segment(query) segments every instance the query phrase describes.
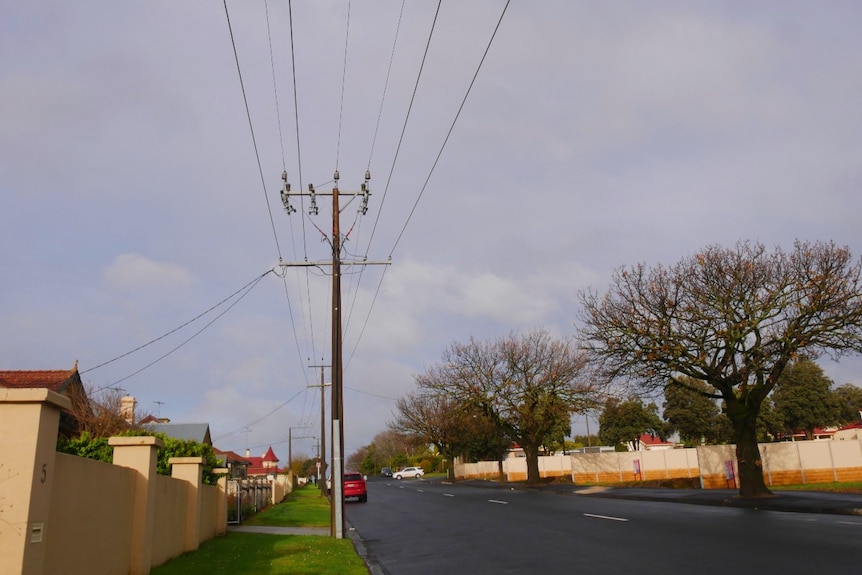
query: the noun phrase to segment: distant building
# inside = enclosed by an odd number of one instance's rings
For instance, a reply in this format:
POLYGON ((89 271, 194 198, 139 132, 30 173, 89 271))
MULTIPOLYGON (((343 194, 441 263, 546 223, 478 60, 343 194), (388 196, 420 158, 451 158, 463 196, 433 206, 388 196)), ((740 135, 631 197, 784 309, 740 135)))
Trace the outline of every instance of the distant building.
POLYGON ((834 432, 832 436, 832 440, 853 440, 862 439, 862 422, 857 422, 843 427, 834 432))
POLYGON ((629 451, 647 451, 671 449, 675 448, 678 444, 671 442, 665 441, 657 436, 648 433, 640 434, 638 445, 631 441, 626 443, 626 445, 629 451))
POLYGON ((247 471, 249 477, 261 477, 263 476, 273 478, 278 474, 284 472, 284 469, 277 468, 279 460, 270 446, 266 452, 262 457, 251 456, 248 449, 246 453, 245 459, 249 461, 250 465, 247 471))
POLYGON ((221 465, 229 470, 229 477, 236 479, 244 479, 248 477, 248 470, 252 463, 247 459, 239 455, 232 451, 224 451, 214 448, 214 452, 221 465))

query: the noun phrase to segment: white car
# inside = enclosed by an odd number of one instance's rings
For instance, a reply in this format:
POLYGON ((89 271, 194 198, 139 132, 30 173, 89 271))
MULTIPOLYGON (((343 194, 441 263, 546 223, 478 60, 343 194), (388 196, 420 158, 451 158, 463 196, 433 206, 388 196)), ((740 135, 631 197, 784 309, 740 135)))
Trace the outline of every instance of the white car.
POLYGON ((418 479, 424 475, 424 470, 420 467, 407 467, 403 469, 398 471, 393 474, 393 477, 398 480, 405 478, 410 478, 412 477, 418 479))

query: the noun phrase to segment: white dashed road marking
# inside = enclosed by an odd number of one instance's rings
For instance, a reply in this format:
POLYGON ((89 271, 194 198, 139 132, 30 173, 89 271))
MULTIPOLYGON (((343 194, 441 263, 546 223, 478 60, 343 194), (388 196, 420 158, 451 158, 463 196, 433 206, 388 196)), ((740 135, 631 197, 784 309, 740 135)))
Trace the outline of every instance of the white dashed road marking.
POLYGON ((592 514, 588 513, 582 514, 587 517, 602 519, 616 521, 624 522, 628 522, 629 520, 625 518, 616 517, 592 514))

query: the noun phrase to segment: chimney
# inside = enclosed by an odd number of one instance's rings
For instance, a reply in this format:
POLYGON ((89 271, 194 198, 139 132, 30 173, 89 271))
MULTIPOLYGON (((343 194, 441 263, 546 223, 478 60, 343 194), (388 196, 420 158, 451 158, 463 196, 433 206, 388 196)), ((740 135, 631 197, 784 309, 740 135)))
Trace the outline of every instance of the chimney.
POLYGON ((120 401, 120 414, 128 424, 133 425, 135 421, 135 407, 137 403, 133 396, 123 396, 120 401))
POLYGON ((247 448, 246 451, 246 458, 249 458, 251 456, 250 449, 247 448))

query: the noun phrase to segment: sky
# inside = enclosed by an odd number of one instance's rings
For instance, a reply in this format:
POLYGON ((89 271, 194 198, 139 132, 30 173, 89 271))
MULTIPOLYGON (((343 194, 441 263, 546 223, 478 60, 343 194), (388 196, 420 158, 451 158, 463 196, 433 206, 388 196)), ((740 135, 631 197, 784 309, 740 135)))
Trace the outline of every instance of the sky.
MULTIPOLYGON (((77 360, 84 383, 93 390, 113 388, 136 397, 139 411, 181 422, 207 422, 217 448, 262 455, 271 445, 279 458, 316 454, 320 417, 320 368, 331 361, 331 268, 290 265, 331 260, 333 173, 338 170, 345 262, 372 262, 343 268, 345 450, 348 455, 372 440, 393 418, 396 399, 414 389, 414 377, 438 361, 449 344, 544 329, 559 338, 576 335, 580 290, 606 291, 613 269, 638 263, 671 264, 709 245, 732 246, 742 239, 791 250, 794 240, 832 240, 861 256, 862 112, 862 5, 855 1, 519 1, 448 2, 313 0, 220 2, 211 1, 0 1, 0 369, 71 369, 77 360), (294 193, 316 186, 319 215, 308 215, 309 197, 293 196, 289 216, 280 199, 283 169, 294 193), (370 170, 368 212, 361 216, 354 198, 370 170)), ((820 362, 835 384, 862 383, 859 358, 820 362)), ((578 416, 573 431, 583 434, 586 422, 578 416)))

